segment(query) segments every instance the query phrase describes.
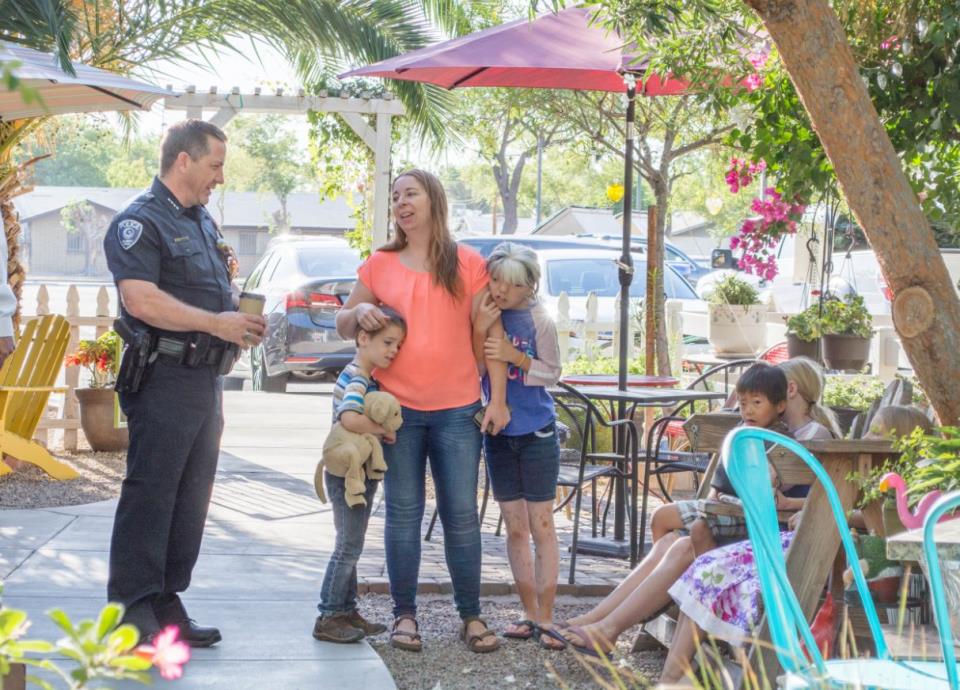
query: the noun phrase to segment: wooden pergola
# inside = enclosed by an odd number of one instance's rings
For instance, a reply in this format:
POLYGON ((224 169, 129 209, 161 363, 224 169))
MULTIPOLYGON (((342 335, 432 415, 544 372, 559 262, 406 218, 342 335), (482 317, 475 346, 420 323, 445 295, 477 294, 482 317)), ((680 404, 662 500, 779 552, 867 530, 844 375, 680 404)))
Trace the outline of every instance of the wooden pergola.
POLYGON ((392 118, 405 114, 404 106, 387 92, 382 98, 364 97, 341 97, 337 94, 321 91, 319 95, 307 95, 302 88, 292 95, 285 94, 283 87, 266 94, 258 87, 251 93, 241 93, 238 87, 233 87, 229 93, 218 93, 218 88, 212 85, 207 92, 198 92, 195 86, 188 86, 183 93, 164 97, 165 108, 172 110, 185 110, 189 118, 204 119, 204 113, 213 111, 208 121, 220 127, 225 126, 235 115, 250 113, 271 113, 287 115, 306 115, 308 111, 337 113, 374 153, 374 194, 372 226, 373 247, 379 247, 387 241, 388 212, 390 197, 390 158, 392 118), (372 124, 366 116, 373 116, 372 124))

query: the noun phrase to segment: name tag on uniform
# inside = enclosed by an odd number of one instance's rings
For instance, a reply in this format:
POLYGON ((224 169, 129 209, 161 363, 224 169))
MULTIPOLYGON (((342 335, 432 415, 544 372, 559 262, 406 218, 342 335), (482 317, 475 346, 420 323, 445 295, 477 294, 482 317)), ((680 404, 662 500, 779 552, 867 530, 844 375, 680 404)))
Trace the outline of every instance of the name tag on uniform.
POLYGON ((119 243, 124 250, 129 250, 135 245, 142 235, 143 225, 139 221, 132 219, 125 219, 118 224, 118 237, 119 243))
POLYGON ((172 240, 176 243, 188 241, 190 240, 190 237, 186 236, 182 236, 184 237, 177 237, 172 240))

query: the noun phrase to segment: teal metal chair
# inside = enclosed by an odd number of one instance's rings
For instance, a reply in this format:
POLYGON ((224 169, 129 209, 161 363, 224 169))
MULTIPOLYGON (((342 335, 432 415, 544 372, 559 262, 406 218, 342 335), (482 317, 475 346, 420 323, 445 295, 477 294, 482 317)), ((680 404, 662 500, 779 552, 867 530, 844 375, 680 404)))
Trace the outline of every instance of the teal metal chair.
POLYGON ((891 658, 859 561, 836 490, 821 464, 795 440, 765 429, 740 427, 729 434, 723 443, 722 458, 729 478, 742 501, 749 535, 752 544, 773 645, 785 675, 779 679, 780 686, 791 690, 803 688, 846 688, 896 690, 956 690, 956 685, 950 686, 944 663, 897 660, 891 658), (787 576, 785 555, 780 545, 775 499, 769 479, 765 443, 776 443, 793 452, 808 465, 824 488, 834 515, 848 563, 852 564, 854 577, 878 658, 833 659, 824 660, 815 642, 807 620, 787 576))
POLYGON ((957 690, 960 686, 954 643, 940 562, 937 551, 934 535, 936 524, 944 514, 960 507, 960 491, 954 491, 939 498, 925 517, 923 528, 923 542, 924 554, 929 576, 932 606, 941 644, 941 649, 949 683, 951 690, 957 690))

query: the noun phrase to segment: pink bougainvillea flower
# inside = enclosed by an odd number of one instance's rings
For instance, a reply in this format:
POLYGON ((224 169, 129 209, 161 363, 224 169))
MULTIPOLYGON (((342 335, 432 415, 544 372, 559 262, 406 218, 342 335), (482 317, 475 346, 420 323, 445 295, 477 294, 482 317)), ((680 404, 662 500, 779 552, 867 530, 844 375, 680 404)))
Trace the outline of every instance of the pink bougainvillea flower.
POLYGON ((887 50, 896 47, 899 41, 899 37, 897 35, 893 35, 881 42, 880 47, 883 50, 887 50))
POLYGON ((153 665, 157 667, 162 678, 169 680, 174 680, 180 678, 183 672, 182 667, 189 661, 191 654, 189 646, 185 643, 178 640, 179 630, 177 626, 171 624, 153 637, 152 644, 139 645, 134 652, 138 657, 150 660, 153 665))
POLYGON ((769 51, 756 51, 751 53, 746 57, 755 70, 760 70, 766 63, 769 57, 769 51))
POLYGON ((743 81, 743 83, 748 92, 754 91, 760 88, 763 83, 763 76, 758 73, 754 73, 747 76, 743 81))

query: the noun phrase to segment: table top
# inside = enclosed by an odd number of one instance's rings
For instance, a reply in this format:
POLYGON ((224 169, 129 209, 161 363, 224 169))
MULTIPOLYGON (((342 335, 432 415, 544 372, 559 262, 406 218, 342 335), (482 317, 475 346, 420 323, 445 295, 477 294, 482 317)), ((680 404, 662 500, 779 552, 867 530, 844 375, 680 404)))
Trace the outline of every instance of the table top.
POLYGON ((712 365, 723 364, 742 359, 756 359, 756 353, 728 354, 721 354, 713 352, 702 352, 683 356, 682 361, 690 363, 704 365, 712 365))
MULTIPOLYGON (((905 561, 921 561, 923 534, 922 528, 918 528, 887 537, 887 557, 892 560, 905 561)), ((960 519, 954 519, 938 524, 935 530, 935 537, 941 559, 954 560, 960 560, 960 519)))
POLYGON ((571 386, 584 396, 593 399, 615 401, 623 401, 628 403, 661 405, 694 400, 703 400, 726 399, 727 392, 663 388, 630 388, 624 392, 613 386, 592 385, 584 386, 571 386))
MULTIPOLYGON (((590 385, 607 386, 617 386, 619 382, 618 374, 579 374, 562 377, 562 381, 573 386, 586 386, 590 385)), ((673 377, 636 374, 629 374, 627 378, 627 387, 672 388, 678 384, 679 380, 673 377)))

